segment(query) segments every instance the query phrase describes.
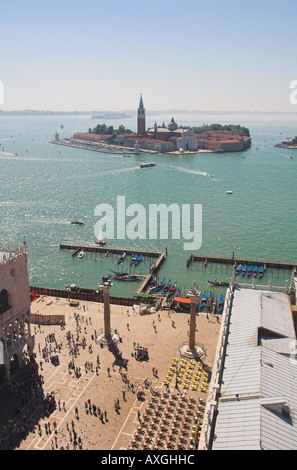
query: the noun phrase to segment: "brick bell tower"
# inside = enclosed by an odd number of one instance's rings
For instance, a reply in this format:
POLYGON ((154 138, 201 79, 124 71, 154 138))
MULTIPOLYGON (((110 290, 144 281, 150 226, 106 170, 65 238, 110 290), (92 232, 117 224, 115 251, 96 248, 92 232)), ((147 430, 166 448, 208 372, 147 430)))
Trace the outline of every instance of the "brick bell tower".
POLYGON ((138 109, 137 120, 137 134, 142 135, 146 134, 145 112, 145 109, 143 105, 142 94, 140 96, 140 101, 138 109))

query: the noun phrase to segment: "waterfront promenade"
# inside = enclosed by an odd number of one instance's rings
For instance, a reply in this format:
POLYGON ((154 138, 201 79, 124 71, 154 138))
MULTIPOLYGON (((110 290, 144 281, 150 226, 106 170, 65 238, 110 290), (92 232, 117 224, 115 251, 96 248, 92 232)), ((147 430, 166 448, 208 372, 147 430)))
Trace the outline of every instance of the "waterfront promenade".
MULTIPOLYGON (((14 377, 9 390, 7 386, 0 388, 0 398, 3 405, 0 417, 0 429, 6 428, 2 434, 2 448, 14 448, 24 450, 66 449, 115 450, 153 448, 190 448, 193 429, 197 427, 197 414, 202 420, 200 398, 205 400, 207 395, 207 384, 202 386, 205 376, 200 363, 181 359, 179 348, 184 342, 188 342, 189 315, 166 310, 140 315, 137 308, 111 305, 111 328, 117 331, 120 340, 117 344, 118 351, 112 351, 96 342, 96 337, 103 328, 103 304, 92 302, 79 302, 79 306, 71 307, 67 299, 42 296, 31 304, 32 314, 43 314, 46 323, 49 316, 58 315, 65 318, 65 325, 32 325, 32 331, 35 335, 35 350, 38 373, 42 375, 41 391, 45 397, 54 395, 56 405, 45 414, 43 403, 38 396, 33 397, 35 390, 31 383, 29 390, 26 384, 30 379, 23 374, 14 377), (148 349, 148 361, 137 361, 134 356, 138 345, 148 349), (53 364, 51 360, 52 356, 58 356, 60 362, 53 364), (144 393, 140 401, 137 397, 137 393, 141 388, 144 393), (171 372, 179 369, 179 379, 171 372), (16 405, 20 411, 15 415, 16 405)), ((204 313, 197 315, 196 341, 203 344, 207 355, 203 361, 211 365, 214 359, 220 325, 220 317, 204 313)))

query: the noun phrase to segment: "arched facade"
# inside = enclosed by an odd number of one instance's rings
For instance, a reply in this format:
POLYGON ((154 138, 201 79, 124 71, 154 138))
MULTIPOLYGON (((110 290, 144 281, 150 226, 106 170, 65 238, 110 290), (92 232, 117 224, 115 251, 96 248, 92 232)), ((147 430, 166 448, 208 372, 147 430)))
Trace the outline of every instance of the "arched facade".
POLYGON ((33 356, 34 339, 31 334, 31 324, 30 297, 27 268, 27 260, 26 253, 21 249, 12 251, 6 250, 1 250, 0 246, 0 340, 1 344, 0 365, 0 381, 10 378, 11 373, 20 368, 22 363, 23 351, 27 345, 29 356, 33 356))

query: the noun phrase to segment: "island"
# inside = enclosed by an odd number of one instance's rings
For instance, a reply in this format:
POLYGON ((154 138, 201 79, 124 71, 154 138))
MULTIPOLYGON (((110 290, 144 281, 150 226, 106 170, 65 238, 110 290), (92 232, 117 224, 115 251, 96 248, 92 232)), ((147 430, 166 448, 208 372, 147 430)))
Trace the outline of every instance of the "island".
POLYGON ((275 147, 289 149, 297 149, 297 136, 295 136, 292 140, 288 141, 284 141, 280 143, 275 145, 275 147))
POLYGON ((141 94, 139 106, 137 112, 137 131, 134 132, 121 125, 116 129, 111 125, 99 124, 92 129, 90 127, 87 132, 77 132, 71 138, 61 141, 57 133, 55 139, 52 143, 88 149, 89 150, 117 153, 126 151, 158 153, 181 154, 187 153, 210 152, 222 153, 227 152, 241 152, 251 147, 251 139, 249 129, 238 125, 231 124, 227 125, 215 124, 208 125, 204 124, 200 127, 182 126, 177 124, 173 117, 166 126, 164 121, 160 126, 155 122, 154 126, 150 128, 146 128, 146 116, 141 94))

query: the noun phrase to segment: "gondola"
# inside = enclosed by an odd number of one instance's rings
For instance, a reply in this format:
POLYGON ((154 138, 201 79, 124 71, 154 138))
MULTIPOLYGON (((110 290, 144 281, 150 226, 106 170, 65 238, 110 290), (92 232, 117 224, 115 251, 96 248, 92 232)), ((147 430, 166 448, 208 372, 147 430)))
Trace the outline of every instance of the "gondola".
POLYGON ((113 278, 117 280, 124 281, 137 281, 139 278, 137 276, 133 275, 115 275, 113 278))
POLYGON ((247 271, 247 267, 245 263, 242 270, 242 276, 244 276, 245 275, 247 271))
POLYGON ((218 313, 221 313, 223 309, 224 301, 222 293, 219 300, 218 309, 218 313))
POLYGON ((208 282, 216 286, 227 286, 225 287, 229 286, 229 283, 228 282, 220 281, 212 281, 208 280, 208 282))
POLYGON ((138 259, 135 261, 134 265, 138 265, 142 260, 143 256, 141 255, 143 254, 139 255, 138 259))
POLYGON ((264 273, 264 269, 263 266, 260 266, 258 275, 260 279, 262 277, 264 273))
POLYGON ((200 309, 203 309, 205 307, 207 296, 207 292, 205 291, 201 300, 200 307, 200 309))
POLYGON ((258 268, 256 265, 254 268, 253 276, 256 277, 258 273, 258 268))
POLYGON ((163 294, 167 293, 167 292, 169 289, 171 285, 171 280, 169 280, 166 284, 162 291, 161 290, 161 294, 163 294))
POLYGON ((111 270, 111 272, 117 276, 127 276, 130 274, 128 273, 113 271, 111 270))
POLYGON ((252 275, 253 270, 253 266, 251 264, 247 272, 247 275, 248 277, 252 275))
POLYGON ((126 255, 126 253, 123 253, 121 257, 117 262, 117 264, 118 264, 122 263, 126 255))
POLYGON ((171 288, 169 290, 167 294, 167 297, 169 297, 174 294, 175 290, 176 290, 176 286, 177 282, 175 282, 171 288))
POLYGON ((130 263, 130 265, 135 264, 136 260, 137 260, 137 256, 139 255, 135 254, 134 255, 131 260, 130 263))
POLYGON ((235 275, 239 275, 242 269, 242 265, 240 264, 237 268, 235 272, 235 275))
POLYGON ((156 277, 154 277, 149 284, 146 290, 146 293, 150 292, 155 286, 156 282, 156 277))
POLYGON ((157 292, 164 286, 165 282, 165 278, 164 278, 161 283, 152 290, 152 292, 157 292))

